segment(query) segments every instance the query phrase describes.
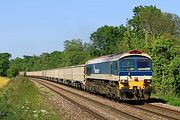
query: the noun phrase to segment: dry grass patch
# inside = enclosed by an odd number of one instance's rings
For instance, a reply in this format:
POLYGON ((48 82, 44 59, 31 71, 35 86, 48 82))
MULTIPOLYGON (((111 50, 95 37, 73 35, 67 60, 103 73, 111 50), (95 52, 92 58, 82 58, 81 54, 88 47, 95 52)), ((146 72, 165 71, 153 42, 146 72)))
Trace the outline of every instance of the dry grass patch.
POLYGON ((0 77, 0 88, 1 88, 5 86, 9 83, 10 79, 5 77, 0 77))

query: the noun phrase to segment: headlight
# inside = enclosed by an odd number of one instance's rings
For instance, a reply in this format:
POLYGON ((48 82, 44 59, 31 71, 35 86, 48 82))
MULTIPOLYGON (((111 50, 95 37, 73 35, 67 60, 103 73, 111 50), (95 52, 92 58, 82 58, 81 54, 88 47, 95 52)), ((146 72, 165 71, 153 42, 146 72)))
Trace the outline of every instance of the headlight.
POLYGON ((128 80, 124 79, 123 80, 122 78, 121 83, 128 83, 128 80))
POLYGON ((144 79, 144 83, 151 83, 152 81, 152 79, 144 79))

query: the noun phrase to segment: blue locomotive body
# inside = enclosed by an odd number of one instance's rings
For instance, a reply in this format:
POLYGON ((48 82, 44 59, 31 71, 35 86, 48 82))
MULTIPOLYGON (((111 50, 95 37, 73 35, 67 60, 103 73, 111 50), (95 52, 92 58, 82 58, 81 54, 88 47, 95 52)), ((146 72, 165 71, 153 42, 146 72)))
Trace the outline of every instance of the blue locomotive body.
POLYGON ((90 89, 103 94, 104 93, 108 94, 106 93, 109 91, 113 91, 111 86, 116 86, 115 92, 113 94, 109 93, 111 97, 117 97, 123 99, 129 98, 128 99, 134 98, 141 99, 139 98, 147 99, 149 98, 152 90, 151 86, 152 76, 152 62, 150 57, 142 52, 140 51, 134 50, 129 52, 114 55, 106 56, 91 60, 87 62, 85 66, 86 68, 86 77, 90 84, 92 84, 97 87, 95 88, 90 88, 90 89), (106 86, 108 86, 108 91, 105 87, 106 92, 101 91, 99 92, 98 88, 102 88, 101 85, 106 86))

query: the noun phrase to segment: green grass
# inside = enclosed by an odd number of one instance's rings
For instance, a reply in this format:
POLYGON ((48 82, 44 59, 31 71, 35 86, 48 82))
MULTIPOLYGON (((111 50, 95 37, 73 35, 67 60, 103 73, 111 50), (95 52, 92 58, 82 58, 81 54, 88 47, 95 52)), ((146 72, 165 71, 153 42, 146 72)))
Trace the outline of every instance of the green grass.
POLYGON ((172 96, 174 95, 171 96, 159 94, 152 94, 151 98, 161 99, 161 101, 163 101, 167 104, 173 105, 176 106, 180 106, 180 96, 172 96))
POLYGON ((46 107, 44 103, 43 98, 41 97, 39 89, 29 80, 27 78, 19 77, 18 77, 14 80, 10 80, 9 84, 5 87, 2 89, 0 89, 0 120, 58 120, 60 119, 56 113, 52 110, 49 109, 51 108, 46 107))

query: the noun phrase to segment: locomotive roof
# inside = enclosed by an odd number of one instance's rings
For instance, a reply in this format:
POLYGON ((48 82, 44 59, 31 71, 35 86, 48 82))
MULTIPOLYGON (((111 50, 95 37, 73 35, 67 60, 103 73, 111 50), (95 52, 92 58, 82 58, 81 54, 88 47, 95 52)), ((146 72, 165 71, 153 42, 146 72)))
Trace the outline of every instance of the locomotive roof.
POLYGON ((131 51, 119 53, 105 56, 97 57, 99 58, 92 59, 86 62, 86 64, 92 64, 105 62, 112 61, 116 61, 127 56, 138 56, 136 55, 140 56, 144 56, 151 59, 151 57, 147 54, 139 50, 131 50, 131 51))

